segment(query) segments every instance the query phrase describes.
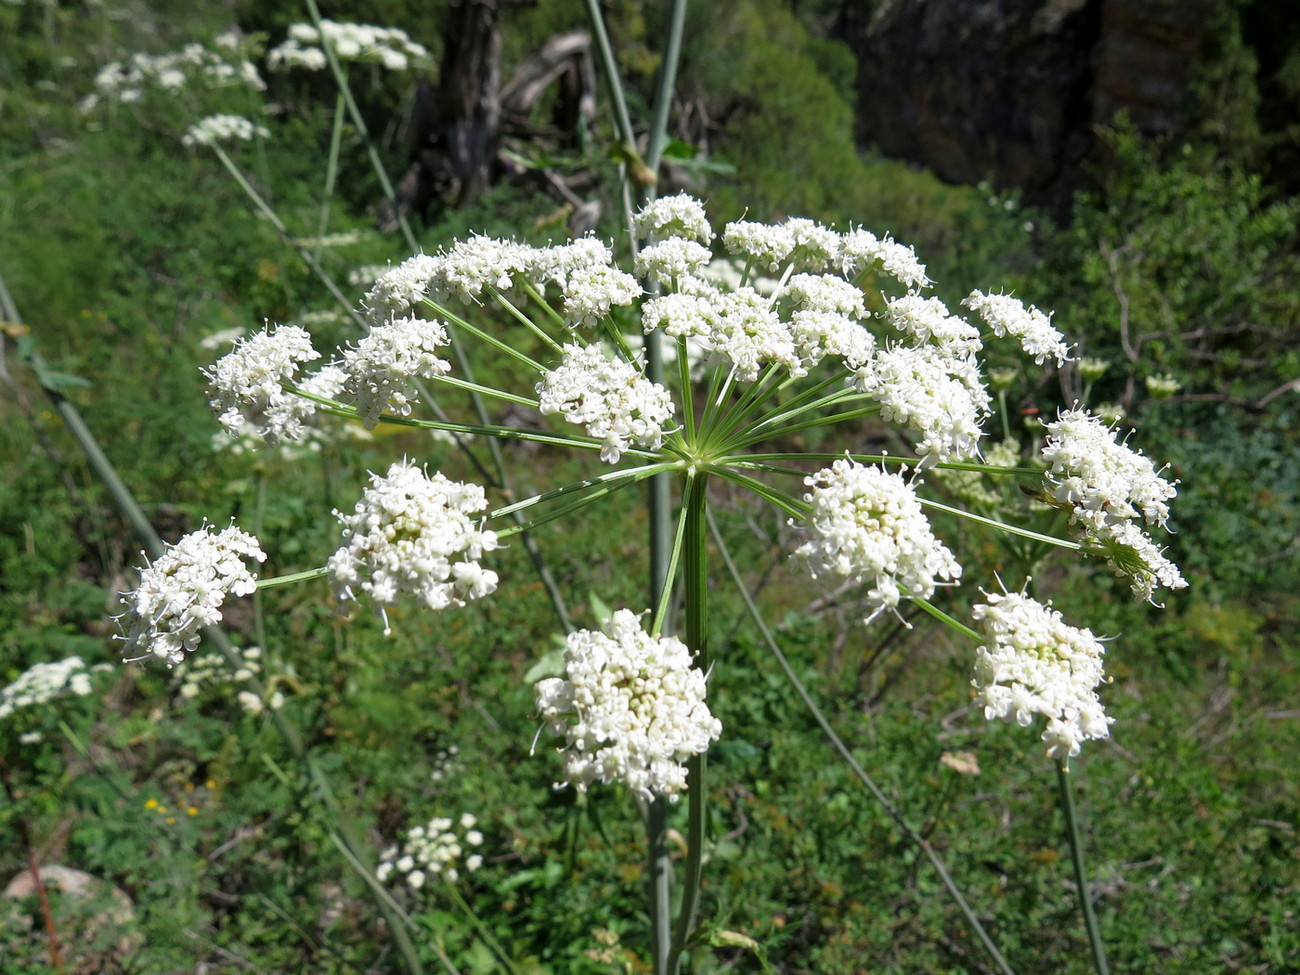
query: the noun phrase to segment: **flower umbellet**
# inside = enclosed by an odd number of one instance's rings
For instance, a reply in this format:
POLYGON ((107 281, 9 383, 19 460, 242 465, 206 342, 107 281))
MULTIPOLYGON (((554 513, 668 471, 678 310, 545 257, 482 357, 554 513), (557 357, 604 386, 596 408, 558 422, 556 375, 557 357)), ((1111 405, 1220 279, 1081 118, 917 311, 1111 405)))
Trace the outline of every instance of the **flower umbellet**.
MULTIPOLYGON (((943 506, 947 519, 967 517, 996 530, 989 513, 1015 492, 974 491, 980 477, 1038 478, 1039 507, 998 513, 1015 531, 1049 545, 1103 556, 1141 598, 1186 584, 1150 534, 1164 528, 1176 486, 1100 419, 1074 408, 1046 424, 1045 475, 1017 464, 1017 446, 984 441, 995 400, 983 376, 987 342, 1048 370, 1068 361, 1070 348, 1047 314, 1006 295, 976 290, 963 303, 971 318, 927 292, 933 282, 912 248, 860 227, 841 232, 809 220, 736 221, 715 232, 700 201, 681 193, 652 202, 630 221, 641 243, 634 266, 649 290, 618 265, 612 245, 593 236, 545 246, 477 235, 390 267, 376 278, 358 310, 368 334, 323 357, 301 326, 270 327, 240 343, 208 372, 213 407, 231 431, 254 430, 270 444, 294 441, 316 413, 450 434, 530 440, 590 453, 594 473, 586 480, 493 508, 492 490, 405 460, 376 475, 352 512, 338 511, 342 543, 323 569, 342 611, 368 602, 390 628, 390 611, 402 604, 439 611, 491 596, 500 583, 489 561, 506 539, 661 474, 677 479, 685 513, 707 503, 709 485, 725 481, 776 506, 799 532, 795 562, 820 581, 858 586, 867 622, 960 585, 967 576, 933 515, 930 493, 949 474, 980 513, 943 506), (852 430, 836 447, 853 446, 864 422, 893 423, 913 447, 909 457, 843 451, 810 454, 788 447, 790 435, 815 428, 852 430), (555 421, 462 423, 424 417, 438 401, 468 388, 555 421), (459 341, 480 343, 532 375, 522 388, 497 391, 460 374, 448 349, 459 341), (669 373, 652 381, 637 342, 656 332, 669 373), (1039 530, 1056 512, 1065 510, 1073 541, 1039 530), (483 321, 489 314, 506 316, 519 335, 483 321), (322 357, 324 369, 300 371, 322 357)), ((564 781, 580 789, 596 782, 618 782, 642 798, 678 796, 686 781, 685 766, 722 732, 706 701, 708 665, 699 648, 661 631, 664 605, 644 620, 627 608, 614 611, 602 627, 569 634, 563 674, 537 684, 533 701, 544 726, 563 739, 564 781)), ((1045 714, 1050 754, 1066 758, 1110 727, 1092 691, 1101 675, 1099 643, 1024 596, 987 596, 974 616, 986 629, 975 682, 987 715, 1018 721, 1045 714)), ((157 562, 134 599, 129 645, 172 661, 194 646, 193 623, 213 616, 214 596, 251 589, 251 573, 202 576, 188 595, 157 562)), ((241 540, 242 554, 261 561, 260 550, 241 540)), ((705 610, 688 598, 687 617, 705 610)))

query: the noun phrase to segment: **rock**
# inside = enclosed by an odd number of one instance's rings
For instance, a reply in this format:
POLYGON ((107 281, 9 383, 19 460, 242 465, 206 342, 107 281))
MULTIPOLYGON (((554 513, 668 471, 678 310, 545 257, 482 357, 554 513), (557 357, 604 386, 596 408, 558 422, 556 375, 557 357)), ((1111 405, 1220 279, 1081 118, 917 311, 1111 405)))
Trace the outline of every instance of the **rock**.
MULTIPOLYGON (((40 867, 40 876, 49 896, 65 972, 83 975, 98 975, 121 970, 121 963, 140 944, 140 933, 133 928, 134 912, 132 901, 126 893, 109 883, 82 871, 58 864, 40 867)), ((49 962, 48 940, 39 907, 33 911, 21 910, 16 902, 29 898, 35 901, 36 887, 30 871, 25 870, 11 878, 0 899, 0 925, 6 932, 5 945, 6 961, 38 967, 49 962)))
POLYGON ((859 5, 847 4, 837 32, 857 54, 857 135, 860 143, 875 146, 886 155, 926 165, 949 182, 976 183, 987 179, 999 188, 1021 187, 1031 202, 1063 204, 1083 181, 1083 165, 1096 149, 1096 126, 1109 124, 1122 109, 1148 135, 1170 129, 1178 119, 1191 66, 1200 52, 1204 27, 1215 0, 886 0, 868 14, 853 13, 859 5))

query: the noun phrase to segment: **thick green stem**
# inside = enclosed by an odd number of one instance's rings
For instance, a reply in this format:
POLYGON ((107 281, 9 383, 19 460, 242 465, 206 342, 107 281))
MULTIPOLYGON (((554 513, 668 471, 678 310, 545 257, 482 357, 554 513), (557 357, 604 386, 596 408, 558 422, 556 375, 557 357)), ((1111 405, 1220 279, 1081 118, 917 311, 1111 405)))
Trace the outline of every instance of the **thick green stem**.
MULTIPOLYGON (((708 593, 707 560, 708 529, 707 518, 707 474, 694 477, 693 489, 686 492, 686 504, 683 576, 685 595, 685 637, 694 657, 694 666, 707 674, 711 671, 708 637, 708 593)), ((673 934, 669 974, 674 975, 679 971, 684 953, 694 930, 699 903, 704 850, 707 794, 707 755, 699 754, 689 760, 687 852, 679 913, 673 934)))
POLYGON ((1068 760, 1060 759, 1057 765, 1058 787, 1062 811, 1065 818, 1074 874, 1086 931, 1095 968, 1098 975, 1110 975, 1098 923, 1089 892, 1087 877, 1083 856, 1083 848, 1075 808, 1068 760))
POLYGON ((668 975, 672 948, 671 892, 672 868, 667 843, 667 821, 668 801, 658 796, 645 806, 645 820, 647 836, 648 872, 648 904, 651 927, 651 954, 654 975, 668 975))

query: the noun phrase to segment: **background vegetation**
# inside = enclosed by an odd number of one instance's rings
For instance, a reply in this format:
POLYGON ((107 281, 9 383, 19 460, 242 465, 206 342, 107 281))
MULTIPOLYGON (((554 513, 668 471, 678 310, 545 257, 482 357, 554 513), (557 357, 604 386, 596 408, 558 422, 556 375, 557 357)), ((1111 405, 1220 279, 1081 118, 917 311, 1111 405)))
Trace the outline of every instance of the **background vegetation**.
MULTIPOLYGON (((852 56, 818 34, 824 4, 693 4, 679 92, 725 121, 692 174, 716 219, 801 215, 888 232, 916 246, 950 304, 976 287, 1003 286, 1046 309, 1086 353, 1111 363, 1090 398, 1120 405, 1146 454, 1169 460, 1182 483, 1173 553, 1193 585, 1159 613, 1130 604, 1121 584, 1083 573, 1053 580, 1068 619, 1114 637, 1106 699, 1116 733, 1076 763, 1102 926, 1116 972, 1295 971, 1300 965, 1297 828, 1300 672, 1294 594, 1300 581, 1300 461, 1296 433, 1297 329, 1296 150, 1300 35, 1266 3, 1227 3, 1193 91, 1185 130, 1154 144, 1117 125, 1108 162, 1064 222, 1022 206, 1015 191, 953 186, 852 145, 852 56), (1183 387, 1168 398, 1148 393, 1146 378, 1170 373, 1183 387)), ((163 52, 238 24, 275 42, 305 13, 292 2, 213 5, 0 3, 0 273, 42 355, 75 382, 65 389, 165 538, 233 515, 263 538, 281 573, 318 564, 332 546, 332 506, 349 504, 363 474, 404 450, 457 474, 448 448, 413 436, 334 445, 295 461, 216 450, 198 367, 214 359, 207 336, 329 309, 324 291, 206 151, 181 148, 179 132, 226 97, 154 98, 85 116, 76 109, 101 65, 136 50, 163 52)), ((467 973, 503 970, 479 924, 524 973, 638 971, 644 960, 641 832, 621 792, 552 792, 548 758, 528 755, 535 728, 526 671, 553 645, 554 618, 540 586, 451 616, 403 616, 386 639, 372 620, 340 625, 320 584, 275 593, 229 621, 237 643, 262 645, 287 709, 376 848, 432 816, 474 812, 485 834, 485 865, 449 895, 409 898, 432 969, 436 943, 467 973), (597 928, 622 939, 602 956, 597 928)), ((398 970, 365 891, 344 869, 313 795, 263 716, 244 713, 227 684, 184 697, 174 674, 140 665, 118 668, 89 696, 50 710, 35 745, 0 725, 7 800, 0 804, 0 881, 25 870, 24 828, 44 863, 76 866, 121 888, 135 904, 131 921, 61 931, 93 971, 340 972, 398 970)), ((927 630, 861 629, 851 603, 830 601, 786 574, 787 528, 734 503, 726 519, 789 653, 857 756, 943 854, 1017 971, 1088 971, 1049 766, 1034 735, 969 713, 969 652, 927 630), (939 758, 973 752, 981 772, 960 775, 939 758)), ((799 973, 984 971, 960 918, 895 826, 851 780, 719 584, 713 697, 727 733, 718 748, 704 912, 713 927, 755 937, 776 971, 799 973)), ((0 401, 0 686, 40 660, 116 661, 111 613, 140 548, 22 361, 19 324, 6 322, 6 393, 0 401)), ((297 233, 315 229, 334 95, 321 78, 269 75, 276 137, 238 157, 297 233)), ((644 601, 638 510, 605 507, 598 522, 542 534, 538 542, 586 626, 599 605, 644 601)), ((407 256, 371 228, 378 186, 349 134, 329 229, 356 239, 322 253, 334 274, 407 256)), ((470 229, 543 238, 563 232, 552 202, 503 184, 466 212, 431 212, 417 231, 427 251, 470 229)), ((659 5, 617 0, 607 10, 626 74, 647 102, 658 60, 659 5)), ((354 71, 359 98, 395 172, 406 162, 400 127, 410 80, 354 71)), ((0 973, 46 971, 38 911, 26 900, 0 910, 0 973)), ((324 15, 402 27, 438 56, 440 4, 325 5, 324 15)), ((543 1, 503 17, 507 62, 580 20, 577 5, 543 1)), ((1068 372, 1044 388, 1012 387, 1013 436, 1033 440, 1031 402, 1045 408, 1080 395, 1080 378, 1068 372)), ((564 458, 516 453, 521 492, 566 474, 564 458)), ((759 971, 753 952, 721 946, 699 957, 699 971, 759 971)), ((504 552, 502 577, 531 575, 519 548, 504 552)), ((317 334, 336 342, 346 327, 318 315, 317 334)), ((612 200, 614 168, 598 154, 578 161, 604 171, 612 200)), ((1000 564, 977 538, 962 558, 1000 564)))

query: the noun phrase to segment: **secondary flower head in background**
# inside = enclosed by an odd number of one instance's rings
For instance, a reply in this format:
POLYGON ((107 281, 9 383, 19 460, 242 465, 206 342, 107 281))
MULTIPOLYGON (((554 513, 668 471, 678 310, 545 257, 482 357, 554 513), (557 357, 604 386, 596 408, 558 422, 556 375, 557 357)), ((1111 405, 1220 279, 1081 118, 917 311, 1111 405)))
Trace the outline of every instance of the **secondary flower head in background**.
POLYGON ((30 667, 11 683, 0 690, 0 721, 6 720, 19 711, 40 706, 63 696, 87 696, 92 690, 91 675, 102 670, 111 669, 111 665, 103 664, 88 669, 81 657, 72 656, 59 661, 41 662, 30 667))
POLYGON ((343 544, 327 562, 330 583, 343 611, 357 599, 358 588, 375 603, 389 632, 387 609, 408 596, 429 609, 440 610, 491 594, 497 586, 497 573, 482 568, 476 560, 497 547, 497 533, 479 528, 474 516, 488 505, 481 486, 449 480, 439 472, 429 477, 422 468, 403 461, 393 464, 386 475, 371 474, 371 484, 351 514, 334 511, 343 526, 343 544))
POLYGON ((982 623, 986 644, 978 648, 972 683, 977 692, 975 702, 990 720, 997 718, 1027 727, 1038 714, 1048 718, 1042 737, 1050 757, 1064 760, 1079 753, 1082 741, 1108 737, 1111 720, 1105 713, 1095 690, 1103 679, 1104 646, 1086 629, 1077 629, 1064 623, 1061 614, 1021 593, 987 594, 987 603, 974 606, 973 617, 982 623))
POLYGON ((466 854, 467 849, 482 846, 484 834, 476 828, 477 820, 472 814, 465 813, 454 822, 451 818, 437 817, 422 826, 410 828, 401 844, 388 847, 382 852, 376 875, 381 883, 400 875, 414 891, 423 888, 431 876, 440 876, 454 882, 459 876, 458 865, 471 873, 482 865, 482 855, 475 853, 466 854))
POLYGON ((706 676, 692 665, 692 655, 684 643, 674 637, 654 637, 643 631, 636 613, 619 609, 605 624, 603 631, 582 630, 568 635, 565 657, 565 679, 549 678, 537 682, 534 693, 537 710, 552 734, 565 736, 565 782, 584 792, 592 782, 620 782, 646 800, 663 795, 674 801, 687 782, 684 764, 691 755, 703 753, 721 734, 721 723, 712 716, 705 701, 706 676))
POLYGON ((828 574, 870 586, 866 599, 872 608, 868 623, 884 610, 895 609, 903 598, 929 598, 939 583, 960 579, 962 570, 950 551, 934 536, 913 488, 900 476, 843 459, 805 480, 814 490, 804 498, 812 505, 806 523, 809 538, 796 552, 794 557, 806 561, 814 577, 828 574))
POLYGON ((208 525, 179 539, 151 564, 142 569, 139 587, 125 595, 127 610, 123 615, 126 631, 124 652, 143 651, 128 661, 143 659, 152 655, 172 666, 184 659, 186 652, 195 650, 200 640, 200 629, 222 621, 221 607, 227 595, 248 595, 256 589, 256 575, 245 562, 263 562, 266 556, 255 537, 232 526, 217 533, 208 525))
POLYGON ((227 114, 219 114, 204 118, 188 129, 181 139, 185 146, 204 145, 211 146, 221 142, 234 140, 247 142, 255 138, 267 138, 270 134, 266 128, 255 124, 245 117, 227 114))
POLYGON ((333 50, 338 60, 377 64, 390 71, 404 71, 428 58, 428 51, 400 29, 322 20, 319 29, 309 23, 296 23, 290 26, 288 40, 268 52, 268 64, 272 70, 285 70, 297 68, 314 71, 324 70, 328 62, 322 47, 327 46, 333 50))

